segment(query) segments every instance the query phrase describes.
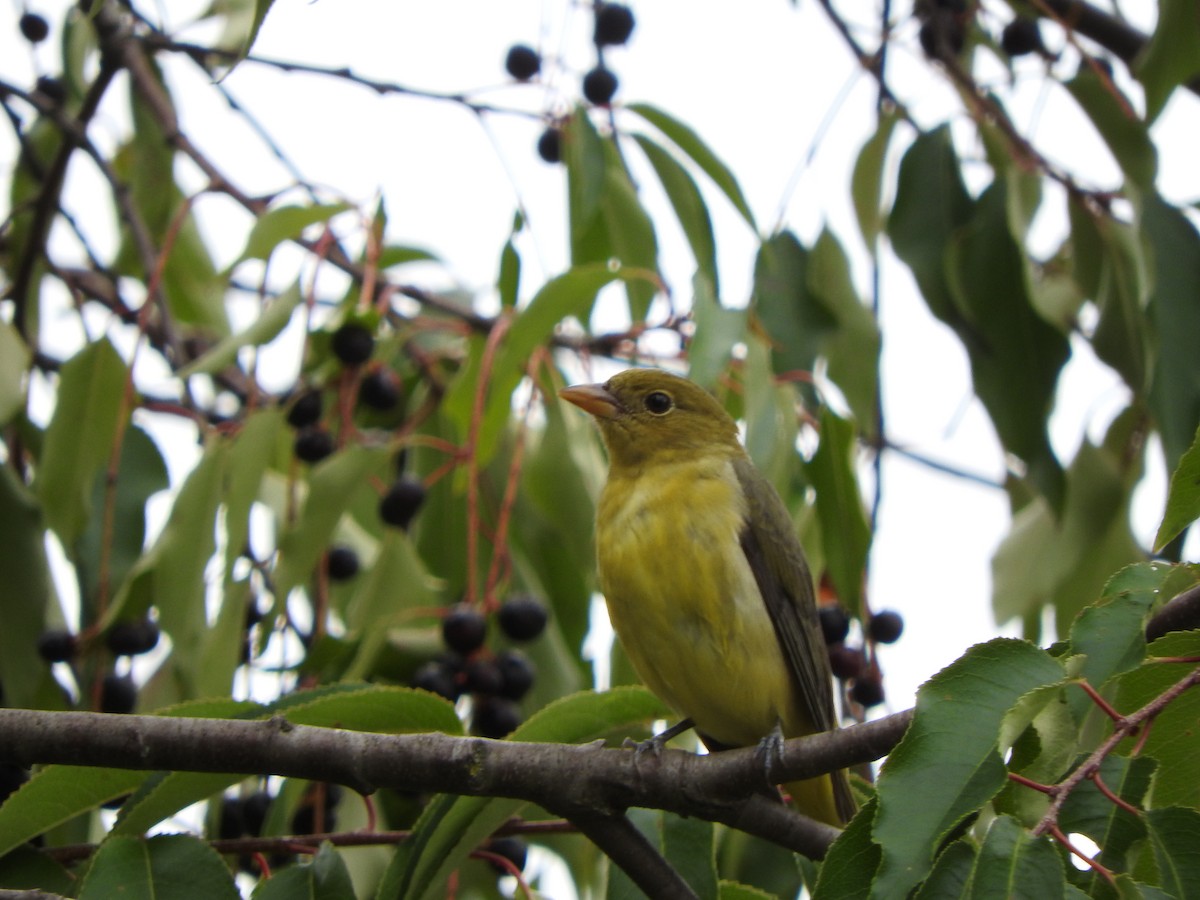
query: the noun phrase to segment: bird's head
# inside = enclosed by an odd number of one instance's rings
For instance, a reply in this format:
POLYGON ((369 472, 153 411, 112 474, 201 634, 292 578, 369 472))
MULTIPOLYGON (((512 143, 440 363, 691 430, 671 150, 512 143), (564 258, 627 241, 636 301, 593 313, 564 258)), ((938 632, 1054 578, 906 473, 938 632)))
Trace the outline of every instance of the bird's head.
POLYGON ((703 453, 721 452, 735 455, 741 453, 735 422, 715 398, 698 385, 684 378, 657 369, 630 369, 617 374, 603 384, 580 385, 561 389, 559 395, 592 415, 598 423, 614 469, 639 468, 647 464, 683 459, 703 453))

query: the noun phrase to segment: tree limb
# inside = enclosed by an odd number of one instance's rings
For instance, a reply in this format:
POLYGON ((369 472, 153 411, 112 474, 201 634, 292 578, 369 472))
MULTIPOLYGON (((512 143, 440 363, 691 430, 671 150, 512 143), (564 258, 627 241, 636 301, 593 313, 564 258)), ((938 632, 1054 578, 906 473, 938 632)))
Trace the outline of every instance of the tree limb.
MULTIPOLYGON (((609 816, 633 806, 661 809, 723 823, 818 858, 838 834, 761 795, 765 775, 757 748, 743 748, 705 756, 669 749, 658 755, 592 745, 537 744, 431 734, 388 735, 294 725, 281 718, 253 721, 0 709, 0 759, 24 765, 47 763, 153 771, 168 770, 280 775, 342 784, 364 794, 381 788, 523 799, 560 814, 609 816)), ((912 717, 909 711, 832 733, 787 741, 773 774, 790 780, 877 759, 898 742, 912 717)))

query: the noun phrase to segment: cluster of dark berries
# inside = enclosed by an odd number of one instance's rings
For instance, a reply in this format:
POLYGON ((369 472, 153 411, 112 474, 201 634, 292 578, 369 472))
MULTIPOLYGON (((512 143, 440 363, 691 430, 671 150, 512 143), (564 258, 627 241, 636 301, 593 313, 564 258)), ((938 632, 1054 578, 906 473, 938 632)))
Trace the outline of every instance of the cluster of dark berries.
MULTIPOLYGON (((604 63, 603 54, 605 48, 623 45, 628 41, 635 27, 635 18, 629 6, 621 3, 599 2, 594 5, 593 42, 597 50, 597 64, 584 74, 581 84, 582 94, 587 101, 597 106, 608 106, 619 88, 619 79, 604 63)), ((542 56, 537 50, 525 44, 516 44, 510 47, 505 58, 505 69, 513 79, 523 82, 531 80, 542 70, 542 56)), ((545 162, 558 163, 562 158, 562 131, 559 124, 553 123, 541 133, 537 143, 537 153, 545 162)))
POLYGON ((583 95, 590 103, 600 106, 607 106, 615 95, 619 85, 618 77, 605 65, 603 58, 604 48, 626 44, 632 33, 635 25, 633 13, 628 6, 618 3, 600 2, 594 8, 593 41, 597 49, 598 60, 596 65, 584 75, 582 82, 583 95))
POLYGON ((406 530, 424 503, 427 491, 423 482, 418 478, 407 475, 401 475, 380 499, 379 508, 380 517, 386 525, 406 530))
MULTIPOLYGON (((850 682, 849 695, 854 702, 864 707, 877 706, 885 700, 882 678, 877 666, 871 664, 863 648, 848 646, 845 642, 849 634, 850 618, 841 606, 827 605, 819 608, 819 619, 833 674, 840 680, 850 682)), ((875 613, 866 624, 865 635, 871 643, 893 643, 901 636, 904 622, 899 614, 891 610, 875 613)))
MULTIPOLYGON (((370 329, 360 322, 352 321, 339 327, 330 337, 330 348, 345 370, 361 371, 361 379, 358 384, 358 400, 362 407, 381 412, 390 412, 399 406, 402 394, 400 377, 384 363, 369 363, 375 347, 375 339, 370 329)), ((321 390, 310 388, 294 396, 287 414, 287 423, 295 429, 294 452, 297 458, 306 463, 315 464, 332 454, 336 448, 333 435, 321 421, 323 413, 323 399, 321 390)))
MULTIPOLYGON (((512 732, 522 722, 518 703, 532 687, 535 674, 533 663, 519 650, 507 649, 493 652, 484 647, 488 629, 488 618, 474 607, 460 605, 449 609, 442 621, 442 636, 446 650, 419 668, 411 679, 412 686, 433 692, 453 701, 466 694, 472 695, 472 732, 483 737, 500 738, 512 732)), ((496 617, 501 632, 510 640, 520 642, 532 640, 542 633, 548 620, 547 609, 541 601, 529 595, 515 595, 501 606, 496 617)))
MULTIPOLYGON (((132 656, 144 654, 157 647, 161 633, 157 622, 149 617, 117 621, 105 635, 105 644, 115 656, 132 656)), ((120 675, 110 672, 103 678, 100 694, 100 712, 126 714, 135 710, 137 699, 137 688, 130 675, 120 675)), ((80 652, 81 646, 79 636, 63 629, 49 629, 40 635, 37 642, 37 652, 48 663, 71 663, 80 652)))

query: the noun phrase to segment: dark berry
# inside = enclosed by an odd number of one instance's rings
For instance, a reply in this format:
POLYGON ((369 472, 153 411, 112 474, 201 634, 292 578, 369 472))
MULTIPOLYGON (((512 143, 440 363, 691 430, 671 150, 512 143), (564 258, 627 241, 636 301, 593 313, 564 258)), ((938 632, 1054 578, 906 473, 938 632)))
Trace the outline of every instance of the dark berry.
POLYGON ((501 675, 502 683, 499 694, 512 700, 520 700, 532 687, 536 672, 534 665, 524 654, 514 650, 506 650, 496 655, 495 665, 501 675))
POLYGON ((326 563, 327 571, 330 578, 335 581, 343 581, 351 579, 358 573, 360 566, 357 554, 353 549, 347 546, 336 546, 329 549, 326 563))
POLYGON ((333 436, 325 429, 318 426, 311 426, 302 429, 298 432, 294 441, 294 452, 297 458, 305 462, 312 464, 319 462, 332 454, 335 449, 333 436))
POLYGON ((46 39, 49 34, 49 26, 47 20, 42 16, 36 13, 26 12, 20 17, 19 27, 22 34, 30 43, 38 43, 46 39))
POLYGON ((226 840, 240 838, 245 832, 245 824, 243 814, 243 805, 239 797, 223 797, 219 811, 218 832, 219 838, 226 840))
POLYGON ((395 482, 381 500, 379 508, 380 516, 385 524, 404 529, 408 527, 423 503, 426 495, 424 484, 418 479, 404 475, 395 482))
POLYGON ((65 83, 59 78, 47 75, 43 75, 36 80, 36 90, 57 106, 61 106, 67 98, 67 89, 65 83))
POLYGON ((478 736, 497 739, 505 737, 520 725, 521 717, 519 709, 515 702, 501 697, 485 697, 476 701, 472 719, 472 732, 478 736))
POLYGON ((105 713, 126 714, 133 712, 136 706, 137 696, 137 689, 130 675, 119 676, 111 673, 104 677, 101 688, 100 711, 105 713))
POLYGON ((613 72, 602 65, 598 65, 585 74, 582 84, 583 94, 586 99, 593 104, 601 106, 609 104, 617 90, 618 84, 617 76, 613 72))
POLYGON ((320 419, 323 405, 322 394, 317 390, 310 390, 298 395, 288 412, 286 419, 289 425, 296 429, 300 429, 314 424, 320 419))
POLYGON ((245 833, 252 836, 260 836, 272 801, 271 795, 264 791, 257 791, 242 801, 242 814, 245 827, 245 833))
POLYGON ((850 620, 848 615, 844 609, 835 605, 827 605, 819 608, 818 613, 821 628, 824 640, 827 646, 838 644, 845 640, 849 632, 850 620))
POLYGON ((828 647, 829 660, 832 673, 838 678, 844 680, 856 678, 866 669, 867 663, 865 655, 861 649, 848 647, 841 643, 828 647))
POLYGON ((398 405, 400 398, 399 380, 394 372, 386 368, 378 368, 366 375, 361 382, 358 395, 361 402, 374 409, 382 411, 388 411, 393 409, 398 405))
POLYGON ((627 5, 616 3, 601 3, 595 11, 594 43, 599 46, 625 44, 634 30, 635 20, 631 10, 627 5))
POLYGON ((540 635, 547 624, 548 614, 546 607, 535 597, 528 595, 519 595, 511 598, 501 606, 498 615, 498 625, 506 636, 515 641, 528 641, 540 635))
POLYGON ((867 632, 871 640, 880 643, 888 644, 893 643, 901 636, 904 625, 903 620, 898 612, 887 610, 874 614, 868 623, 867 632))
POLYGON ((449 649, 465 655, 471 653, 482 646, 486 636, 487 620, 481 612, 469 606, 460 605, 451 609, 444 618, 442 624, 442 634, 444 642, 449 649))
POLYGON ((78 650, 78 638, 67 630, 49 630, 42 633, 37 640, 37 652, 47 663, 66 662, 73 658, 78 650))
POLYGON ((537 151, 540 157, 547 163, 560 163, 562 156, 561 137, 562 137, 560 129, 553 127, 548 127, 540 136, 537 143, 537 151))
POLYGON ((29 778, 29 771, 18 765, 8 762, 0 762, 0 802, 2 802, 10 795, 20 788, 29 778))
POLYGON ((150 651, 157 645, 160 635, 159 625, 151 619, 145 618, 137 620, 126 620, 115 623, 106 635, 106 645, 116 655, 139 655, 150 651))
POLYGON ((1019 17, 1008 23, 1002 31, 1000 44, 1003 51, 1010 57, 1015 57, 1040 51, 1043 46, 1038 23, 1035 19, 1019 17))
POLYGON ((425 690, 438 695, 452 702, 461 694, 455 672, 444 664, 436 661, 430 661, 419 667, 412 678, 411 685, 415 688, 425 690))
MULTIPOLYGON (((516 837, 502 837, 493 839, 485 844, 483 848, 486 851, 509 861, 514 869, 519 872, 523 871, 526 865, 528 848, 525 841, 516 837)), ((491 862, 492 867, 501 875, 511 875, 513 871, 495 862, 491 862)))
POLYGON ((374 338, 370 330, 361 324, 354 322, 350 322, 342 326, 333 333, 331 344, 334 353, 344 364, 352 366, 361 364, 370 358, 374 348, 374 338))
POLYGON ((465 686, 468 692, 481 695, 495 695, 500 693, 504 685, 503 676, 495 661, 477 657, 468 661, 465 670, 465 686))
POLYGON ((918 34, 919 41, 926 56, 931 59, 941 59, 960 55, 965 47, 966 35, 965 28, 958 19, 946 14, 940 14, 926 21, 921 27, 918 34))
POLYGON ((884 702, 885 696, 882 681, 878 675, 873 673, 869 673, 856 678, 850 690, 850 698, 863 707, 870 707, 878 705, 884 702))
POLYGON ((505 68, 508 74, 519 81, 527 81, 537 74, 540 69, 541 59, 537 51, 525 44, 515 44, 508 50, 505 62, 505 68))

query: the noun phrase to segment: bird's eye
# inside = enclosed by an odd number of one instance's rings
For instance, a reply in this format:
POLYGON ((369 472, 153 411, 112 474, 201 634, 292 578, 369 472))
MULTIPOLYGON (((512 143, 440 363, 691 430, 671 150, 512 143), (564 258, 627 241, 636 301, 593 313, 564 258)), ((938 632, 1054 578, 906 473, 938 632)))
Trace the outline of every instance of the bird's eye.
POLYGON ((647 410, 654 415, 664 415, 672 409, 673 405, 673 401, 669 394, 661 391, 656 391, 647 395, 644 402, 647 410))

